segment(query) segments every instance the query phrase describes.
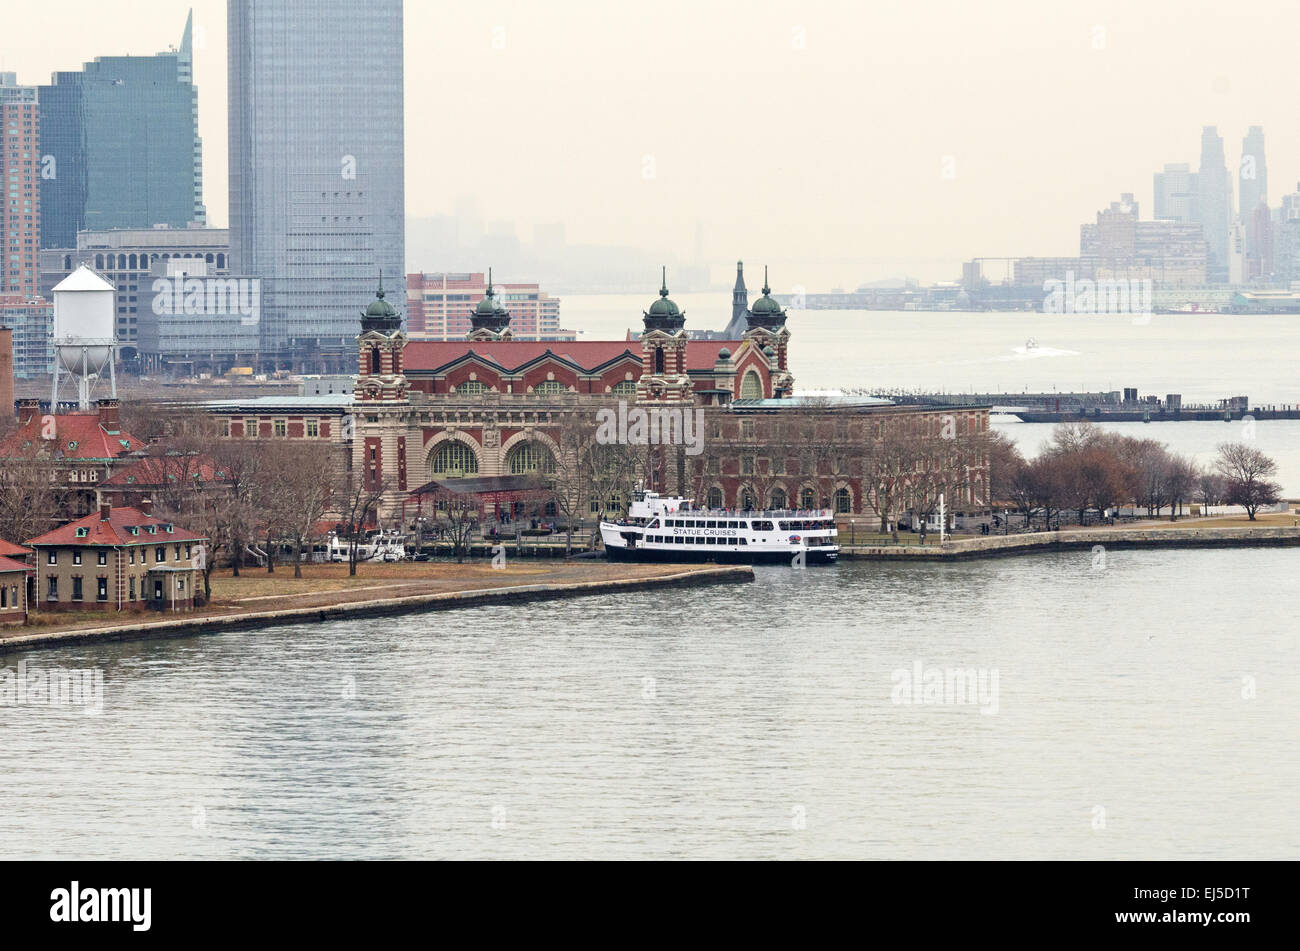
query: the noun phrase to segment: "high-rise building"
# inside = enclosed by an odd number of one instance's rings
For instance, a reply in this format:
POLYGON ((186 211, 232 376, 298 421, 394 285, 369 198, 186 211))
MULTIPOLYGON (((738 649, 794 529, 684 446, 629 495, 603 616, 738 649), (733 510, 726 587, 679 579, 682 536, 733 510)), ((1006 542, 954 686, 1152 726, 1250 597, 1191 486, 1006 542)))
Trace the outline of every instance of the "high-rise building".
POLYGON ((1223 282, 1228 279, 1229 230, 1234 219, 1232 180, 1228 173, 1223 141, 1215 126, 1203 128, 1200 169, 1198 175, 1198 216, 1210 252, 1210 266, 1209 281, 1223 282))
POLYGON ((403 0, 375 0, 361 5, 351 0, 231 0, 228 4, 230 233, 233 271, 263 279, 263 363, 327 372, 356 370, 356 301, 369 298, 381 271, 393 287, 405 276, 403 32, 403 0))
POLYGON ((36 262, 40 243, 41 212, 40 191, 41 170, 40 147, 40 119, 36 87, 18 85, 14 72, 0 73, 0 187, 3 198, 0 202, 0 294, 16 294, 35 297, 38 292, 39 273, 36 262))
POLYGON ((1261 205, 1267 210, 1268 194, 1264 134, 1262 126, 1251 126, 1243 139, 1241 160, 1238 173, 1239 221, 1243 227, 1244 243, 1246 258, 1246 277, 1257 277, 1267 273, 1265 263, 1271 236, 1265 230, 1268 224, 1267 214, 1262 218, 1258 215, 1261 205))
MULTIPOLYGON (((1242 156, 1239 171, 1239 221, 1248 228, 1259 204, 1267 204, 1268 197, 1264 134, 1262 126, 1251 126, 1242 143, 1242 156)), ((1247 231, 1247 247, 1251 245, 1247 231)))
MULTIPOLYGON (((484 298, 489 286, 489 279, 481 272, 469 273, 415 273, 407 276, 406 305, 407 333, 413 339, 436 340, 463 340, 471 330, 471 318, 478 302, 484 298)), ((572 341, 577 335, 560 327, 560 300, 542 292, 537 283, 507 283, 495 282, 495 300, 509 312, 512 336, 517 340, 572 341)))
POLYGON ((42 179, 42 248, 74 248, 78 231, 150 227, 161 224, 177 227, 207 223, 202 191, 202 149, 197 120, 197 90, 193 82, 192 13, 186 25, 180 46, 151 56, 104 56, 85 64, 81 71, 55 73, 51 85, 40 87, 41 153, 48 168, 42 179))
MULTIPOLYGON (((1186 287, 1204 285, 1207 278, 1207 246, 1201 227, 1195 224, 1181 224, 1174 221, 1139 221, 1139 207, 1132 194, 1126 194, 1097 215, 1097 222, 1083 225, 1081 231, 1079 270, 1082 275, 1101 280, 1150 280, 1160 287, 1186 287)), ((1060 280, 1062 274, 1051 275, 1060 280)))
POLYGON ((1163 171, 1154 174, 1154 196, 1153 219, 1158 220, 1168 220, 1183 224, 1198 222, 1197 213, 1198 183, 1196 174, 1191 171, 1187 163, 1175 164, 1166 164, 1163 171))

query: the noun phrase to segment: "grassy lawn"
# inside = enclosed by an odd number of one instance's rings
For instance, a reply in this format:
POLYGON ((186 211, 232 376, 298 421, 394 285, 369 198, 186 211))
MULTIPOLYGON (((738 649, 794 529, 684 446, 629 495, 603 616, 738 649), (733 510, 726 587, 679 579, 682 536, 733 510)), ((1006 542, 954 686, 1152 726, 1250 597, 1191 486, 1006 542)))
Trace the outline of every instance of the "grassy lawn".
MULTIPOLYGON (((362 588, 412 586, 427 582, 481 581, 490 579, 498 583, 530 583, 556 573, 554 565, 532 561, 527 563, 508 563, 504 570, 494 570, 486 560, 461 564, 435 563, 358 564, 356 577, 349 576, 348 564, 323 564, 303 565, 303 578, 294 578, 292 566, 277 566, 274 574, 255 568, 243 572, 240 577, 235 577, 227 570, 214 572, 212 579, 213 601, 226 602, 251 598, 286 596, 334 592, 362 588)), ((382 592, 377 592, 374 597, 383 597, 382 592)))

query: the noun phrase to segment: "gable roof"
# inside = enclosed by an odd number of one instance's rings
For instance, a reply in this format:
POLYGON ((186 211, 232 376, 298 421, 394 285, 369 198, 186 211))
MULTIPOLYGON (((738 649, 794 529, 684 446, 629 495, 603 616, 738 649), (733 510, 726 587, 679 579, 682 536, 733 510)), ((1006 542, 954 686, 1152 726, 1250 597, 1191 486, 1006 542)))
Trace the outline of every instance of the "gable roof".
MULTIPOLYGON (((405 347, 404 366, 407 373, 440 373, 473 354, 486 363, 513 374, 548 355, 591 374, 625 356, 640 363, 639 343, 635 340, 609 341, 438 341, 412 341, 405 347)), ((719 350, 725 347, 736 353, 744 342, 737 341, 690 341, 687 345, 687 370, 708 370, 715 365, 719 350)))
POLYGON ((98 412, 61 414, 54 417, 54 440, 44 439, 45 416, 35 415, 11 434, 0 449, 5 455, 19 455, 26 450, 52 448, 55 460, 108 461, 145 448, 146 443, 125 432, 111 432, 103 428, 98 412))
POLYGON ((131 507, 119 507, 110 509, 108 521, 103 520, 99 511, 67 524, 27 542, 31 547, 44 546, 79 547, 96 546, 115 547, 129 545, 154 544, 173 542, 204 541, 204 537, 174 526, 171 534, 165 531, 166 522, 131 507), (129 530, 134 527, 139 530, 135 535, 129 530), (78 531, 83 529, 87 534, 78 536, 78 531), (153 534, 146 530, 151 526, 155 529, 153 534))
POLYGON ((34 569, 24 563, 16 561, 7 557, 0 556, 0 573, 23 572, 34 572, 34 569))
POLYGON ((32 550, 10 542, 0 539, 0 557, 15 558, 23 558, 32 554, 32 550))
POLYGON ((128 487, 151 488, 173 485, 183 476, 195 484, 226 483, 227 468, 220 471, 207 457, 196 457, 188 460, 175 456, 146 456, 116 473, 100 484, 105 487, 128 487))

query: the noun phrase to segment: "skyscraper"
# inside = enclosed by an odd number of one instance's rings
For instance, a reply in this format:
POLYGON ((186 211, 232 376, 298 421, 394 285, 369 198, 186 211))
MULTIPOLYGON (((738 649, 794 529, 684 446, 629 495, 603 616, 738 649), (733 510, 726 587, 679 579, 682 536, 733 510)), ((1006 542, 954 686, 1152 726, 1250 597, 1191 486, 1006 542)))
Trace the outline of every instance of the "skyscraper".
POLYGON ((1175 164, 1166 164, 1163 171, 1154 174, 1154 199, 1153 218, 1157 220, 1167 220, 1185 224, 1198 221, 1197 214, 1198 184, 1197 175, 1191 171, 1187 163, 1175 164))
POLYGON ((175 227, 207 223, 202 194, 202 149, 197 120, 197 90, 193 83, 192 13, 186 24, 180 47, 150 56, 104 56, 86 64, 80 72, 56 72, 51 85, 39 87, 42 156, 49 165, 41 184, 43 248, 75 248, 77 231, 148 227, 161 223, 175 227))
POLYGON ((1251 126, 1242 143, 1242 157, 1239 173, 1239 219, 1244 225, 1249 225, 1258 206, 1262 203, 1267 203, 1267 169, 1265 157, 1264 133, 1261 126, 1251 126))
POLYGON ((1239 203, 1239 221, 1243 227, 1246 254, 1250 262, 1247 267, 1247 276, 1256 277, 1266 273, 1264 261, 1270 236, 1263 231, 1268 224, 1267 214, 1261 218, 1258 214, 1261 204, 1267 208, 1267 171, 1265 152, 1264 132, 1261 126, 1251 126, 1242 143, 1242 156, 1238 173, 1239 203))
POLYGON ((404 276, 403 0, 313 0, 231 0, 228 4, 229 80, 230 216, 232 271, 263 278, 263 362, 333 371, 355 369, 358 302, 371 298, 380 271, 391 286, 400 287, 404 276))
POLYGON ((1211 282, 1225 282, 1228 278, 1229 231, 1233 220, 1233 202, 1232 181, 1228 173, 1222 137, 1217 132, 1217 127, 1210 126, 1203 129, 1200 169, 1198 175, 1198 216, 1210 251, 1210 269, 1209 278, 1211 282))
POLYGON ((34 297, 38 294, 39 272, 37 263, 41 220, 40 192, 41 166, 39 145, 40 121, 36 87, 17 85, 15 73, 0 73, 0 189, 0 296, 6 293, 34 297))

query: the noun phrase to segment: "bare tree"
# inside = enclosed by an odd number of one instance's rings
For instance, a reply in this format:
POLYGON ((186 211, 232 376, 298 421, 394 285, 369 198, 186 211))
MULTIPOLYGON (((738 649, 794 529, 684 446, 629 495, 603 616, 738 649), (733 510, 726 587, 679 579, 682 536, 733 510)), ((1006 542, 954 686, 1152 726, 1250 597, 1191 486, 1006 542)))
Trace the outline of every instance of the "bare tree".
POLYGON ((56 523, 58 513, 65 507, 67 491, 63 488, 58 469, 50 455, 35 448, 0 457, 0 538, 19 544, 46 532, 56 523))
POLYGON ((1225 480, 1225 497, 1228 504, 1239 505, 1246 509, 1249 520, 1255 521, 1258 510, 1264 506, 1275 504, 1280 498, 1280 486, 1271 479, 1278 471, 1277 463, 1259 449, 1243 443, 1222 443, 1217 448, 1218 453, 1214 464, 1216 472, 1225 480))
POLYGON ((332 506, 334 511, 339 513, 339 533, 348 540, 349 576, 356 576, 360 545, 367 529, 371 524, 385 495, 392 485, 387 479, 377 482, 358 477, 353 473, 341 471, 337 474, 332 506))

